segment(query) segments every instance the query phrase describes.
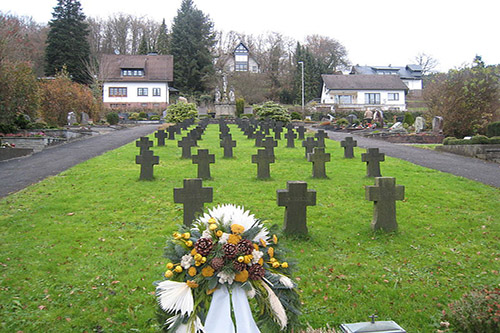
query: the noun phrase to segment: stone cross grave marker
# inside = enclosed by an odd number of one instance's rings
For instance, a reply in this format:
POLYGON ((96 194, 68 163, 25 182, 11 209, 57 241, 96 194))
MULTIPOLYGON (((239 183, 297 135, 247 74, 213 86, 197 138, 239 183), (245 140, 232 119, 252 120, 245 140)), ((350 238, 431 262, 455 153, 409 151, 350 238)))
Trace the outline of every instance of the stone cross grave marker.
POLYGON ((198 149, 198 151, 197 155, 193 155, 192 158, 192 163, 198 165, 198 178, 205 179, 211 179, 210 170, 210 164, 216 163, 215 162, 215 155, 213 154, 209 154, 209 150, 207 149, 198 149))
POLYGON ((263 140, 265 136, 263 132, 261 131, 256 131, 253 136, 255 140, 255 146, 258 147, 262 147, 262 140, 263 140))
POLYGON ((275 159, 274 155, 269 155, 267 151, 264 149, 258 149, 257 154, 258 155, 252 155, 252 163, 256 163, 258 168, 257 173, 257 178, 260 179, 266 179, 270 178, 270 163, 275 163, 275 159))
POLYGON ((141 165, 140 174, 140 180, 153 180, 153 166, 159 164, 159 156, 153 156, 154 152, 150 150, 144 150, 139 153, 141 154, 136 156, 136 164, 140 164, 141 165))
POLYGON ((329 137, 328 136, 328 134, 323 130, 318 130, 317 133, 315 133, 314 137, 317 138, 318 146, 319 147, 325 147, 325 138, 329 137))
POLYGON ((345 139, 341 141, 341 147, 344 147, 344 158, 354 158, 354 150, 353 148, 357 146, 357 141, 352 138, 354 137, 346 137, 345 139))
POLYGON ((299 136, 298 139, 301 140, 305 140, 304 135, 306 131, 305 127, 301 125, 302 126, 298 126, 298 128, 296 130, 299 136))
POLYGON ((293 123, 289 123, 284 127, 287 128, 289 130, 293 130, 294 128, 294 127, 293 123))
POLYGON ((153 141, 149 140, 149 138, 147 137, 140 137, 140 139, 136 141, 136 147, 139 147, 140 149, 140 155, 142 155, 143 151, 149 150, 149 148, 153 146, 153 141))
POLYGON ((307 183, 302 181, 287 181, 287 189, 277 190, 277 202, 278 206, 285 206, 284 231, 287 234, 292 234, 307 235, 308 231, 307 226, 307 206, 316 205, 316 190, 307 190, 307 183))
POLYGON ((265 121, 266 122, 262 122, 260 126, 261 130, 265 135, 269 135, 270 133, 270 126, 269 122, 265 121))
POLYGON ((165 141, 166 135, 165 130, 158 130, 155 134, 156 139, 157 137, 157 146, 165 146, 165 141))
POLYGON ((167 128, 168 136, 168 140, 175 140, 175 135, 177 132, 177 127, 176 125, 172 125, 167 128))
POLYGON ((385 154, 379 152, 379 148, 368 148, 367 153, 363 153, 361 156, 362 158, 362 162, 366 162, 367 164, 367 177, 381 177, 380 166, 380 162, 385 160, 385 154))
POLYGON ((295 148, 295 139, 297 136, 294 131, 293 129, 288 129, 287 134, 286 132, 285 137, 287 140, 287 148, 295 148))
POLYGON ((305 149, 305 156, 307 159, 307 154, 308 154, 313 152, 313 148, 318 146, 318 144, 314 137, 309 137, 304 141, 302 141, 302 147, 306 148, 305 149))
POLYGON ((374 211, 371 226, 373 230, 383 229, 385 231, 395 231, 398 227, 396 219, 396 200, 404 200, 404 186, 400 185, 396 185, 396 180, 392 177, 375 177, 375 186, 365 186, 365 198, 370 201, 374 201, 374 211))
POLYGON ((254 137, 254 128, 253 126, 250 126, 246 127, 244 131, 244 135, 246 135, 248 139, 253 139, 254 137))
POLYGON ((236 147, 236 141, 234 140, 232 140, 232 138, 231 134, 229 134, 223 138, 220 143, 220 147, 224 148, 224 158, 232 158, 233 156, 233 148, 236 147))
POLYGON ((278 142, 273 139, 271 136, 267 137, 263 140, 261 147, 264 147, 267 153, 270 155, 274 156, 274 148, 278 146, 278 142))
POLYGON ((281 134, 283 130, 283 127, 278 125, 278 123, 274 129, 274 135, 275 133, 274 138, 276 140, 281 140, 281 134))
POLYGON ((202 179, 197 178, 193 179, 184 179, 184 188, 174 188, 174 203, 182 203, 184 207, 183 220, 184 225, 189 226, 191 225, 195 218, 197 213, 203 213, 204 203, 212 202, 213 198, 213 188, 209 187, 202 187, 202 179))
POLYGON ((308 161, 312 163, 313 167, 312 178, 327 178, 326 173, 325 163, 330 161, 330 154, 325 152, 325 147, 314 147, 313 153, 309 153, 307 157, 308 161))
POLYGON ((181 158, 191 158, 191 148, 195 146, 196 146, 196 142, 189 136, 185 136, 187 137, 183 137, 179 142, 178 140, 178 147, 182 147, 182 151, 181 158))

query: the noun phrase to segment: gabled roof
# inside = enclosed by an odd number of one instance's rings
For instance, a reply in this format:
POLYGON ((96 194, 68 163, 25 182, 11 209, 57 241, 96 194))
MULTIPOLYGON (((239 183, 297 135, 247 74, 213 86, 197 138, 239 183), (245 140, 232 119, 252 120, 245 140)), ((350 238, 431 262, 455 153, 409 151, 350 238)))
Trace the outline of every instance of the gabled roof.
POLYGON ((352 67, 350 74, 363 75, 374 75, 381 74, 389 72, 399 75, 403 79, 411 79, 418 80, 422 79, 422 66, 415 64, 411 64, 404 67, 394 66, 361 66, 357 65, 352 67))
POLYGON ((408 88, 397 75, 331 75, 323 74, 322 77, 324 83, 327 89, 332 90, 408 90, 408 88))
POLYGON ((173 82, 173 55, 114 55, 108 54, 101 57, 99 78, 102 80, 107 81, 150 81, 173 82), (124 77, 120 74, 122 69, 144 69, 144 76, 140 77, 134 77, 130 76, 124 77))

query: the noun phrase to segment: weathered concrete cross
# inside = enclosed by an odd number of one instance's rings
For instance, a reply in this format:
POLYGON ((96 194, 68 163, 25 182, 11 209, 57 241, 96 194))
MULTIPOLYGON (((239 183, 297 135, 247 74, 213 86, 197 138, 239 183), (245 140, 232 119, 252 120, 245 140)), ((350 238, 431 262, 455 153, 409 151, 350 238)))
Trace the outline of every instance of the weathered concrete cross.
POLYGON ((165 146, 165 139, 167 136, 165 132, 165 130, 159 130, 155 133, 155 137, 157 138, 157 146, 165 146))
POLYGON ((366 162, 367 164, 367 177, 381 177, 380 166, 380 162, 385 160, 385 154, 383 153, 379 153, 379 148, 368 148, 367 153, 363 153, 361 156, 362 158, 362 162, 366 162))
POLYGON ((274 155, 269 155, 266 151, 265 149, 259 149, 257 153, 257 155, 252 155, 252 163, 256 163, 258 167, 257 178, 260 179, 265 179, 270 178, 270 163, 275 163, 275 159, 274 155))
POLYGON ((298 234, 305 235, 308 233, 307 224, 307 206, 316 205, 316 190, 307 190, 307 183, 302 181, 288 181, 286 191, 285 189, 277 190, 277 202, 278 206, 285 206, 284 228, 284 232, 288 234, 298 234))
POLYGON ((274 139, 277 140, 281 140, 281 134, 283 130, 282 124, 281 126, 279 126, 278 123, 274 129, 274 135, 275 133, 274 139))
POLYGON ((325 147, 325 138, 329 137, 328 136, 328 134, 323 130, 318 130, 317 133, 315 133, 314 137, 317 138, 318 146, 319 147, 325 147))
POLYGON ((197 178, 193 179, 184 179, 184 188, 174 188, 174 203, 182 203, 184 206, 183 221, 185 226, 190 226, 195 218, 195 214, 203 212, 204 203, 212 202, 213 198, 213 188, 209 187, 202 187, 202 179, 197 178))
POLYGON ((168 140, 175 140, 175 135, 177 132, 177 125, 172 125, 167 128, 168 136, 168 140))
POLYGON ((140 149, 140 155, 142 155, 143 151, 145 151, 149 150, 149 148, 153 146, 153 141, 149 140, 149 138, 147 137, 140 137, 140 139, 136 141, 136 147, 139 147, 140 149))
POLYGON ((404 200, 404 186, 400 185, 396 185, 396 180, 392 177, 375 177, 375 186, 365 186, 365 196, 366 200, 374 201, 374 211, 371 226, 373 230, 382 229, 386 231, 395 231, 398 227, 396 219, 396 200, 404 200))
POLYGON ((287 148, 294 148, 295 146, 294 141, 295 143, 295 139, 297 136, 294 131, 293 128, 291 130, 290 127, 285 135, 286 140, 287 138, 287 148))
POLYGON ((232 158, 233 156, 233 147, 236 147, 236 141, 234 140, 232 140, 232 138, 231 134, 229 134, 223 138, 222 139, 220 143, 220 147, 224 148, 224 158, 232 158))
POLYGON ((253 134, 253 138, 255 139, 255 146, 257 147, 261 147, 262 145, 262 140, 263 140, 265 136, 263 132, 262 131, 258 131, 253 134))
POLYGON ((273 139, 271 136, 267 137, 263 140, 261 147, 264 147, 266 151, 269 155, 274 156, 274 148, 278 146, 278 142, 273 139))
POLYGON ((304 140, 304 134, 306 131, 305 127, 301 125, 302 126, 299 126, 296 130, 299 136, 298 139, 300 140, 304 140))
POLYGON ((353 148, 357 146, 357 141, 352 138, 354 137, 346 137, 345 139, 341 141, 341 147, 344 147, 344 158, 354 158, 354 150, 353 148))
POLYGON ((136 156, 136 164, 140 164, 141 165, 140 174, 140 180, 153 180, 153 166, 159 164, 159 156, 153 156, 154 152, 150 150, 145 150, 141 152, 141 154, 136 156))
POLYGON ((190 136, 186 136, 181 139, 181 141, 178 141, 178 147, 182 147, 182 153, 181 158, 191 158, 191 147, 193 147, 197 144, 196 143, 190 136))
POLYGON ((198 154, 192 156, 192 163, 198 165, 198 178, 205 179, 211 179, 210 170, 210 164, 215 163, 215 155, 213 154, 209 154, 209 150, 207 149, 198 149, 198 154))
POLYGON ((314 137, 309 137, 304 141, 302 141, 302 145, 305 149, 305 156, 307 159, 307 154, 312 153, 314 147, 318 147, 318 144, 314 137))
POLYGON ((314 178, 327 178, 326 173, 325 163, 330 161, 330 154, 325 152, 325 147, 314 147, 313 153, 309 153, 307 157, 308 161, 313 163, 313 168, 312 177, 314 178))

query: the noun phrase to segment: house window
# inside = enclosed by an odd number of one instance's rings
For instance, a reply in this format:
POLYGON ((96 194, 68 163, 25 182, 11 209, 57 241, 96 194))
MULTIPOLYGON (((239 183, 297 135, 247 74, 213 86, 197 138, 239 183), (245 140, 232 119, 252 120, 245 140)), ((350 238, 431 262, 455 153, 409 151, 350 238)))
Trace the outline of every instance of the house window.
POLYGON ((365 93, 365 104, 380 104, 380 93, 365 93))
POLYGON ((125 87, 110 87, 109 90, 109 97, 127 97, 127 88, 125 87))
POLYGON ((161 96, 161 89, 159 88, 153 88, 152 91, 153 96, 161 96))
POLYGON ((388 93, 388 100, 391 101, 399 101, 399 93, 388 93))
POLYGON ((246 63, 236 63, 235 66, 235 71, 248 71, 248 64, 246 63))
POLYGON ((334 95, 334 103, 339 104, 352 104, 352 96, 350 95, 334 95))
POLYGON ((137 96, 148 96, 148 88, 137 88, 137 96))
POLYGON ((121 70, 122 76, 133 76, 140 77, 144 76, 144 70, 140 69, 123 69, 121 70))

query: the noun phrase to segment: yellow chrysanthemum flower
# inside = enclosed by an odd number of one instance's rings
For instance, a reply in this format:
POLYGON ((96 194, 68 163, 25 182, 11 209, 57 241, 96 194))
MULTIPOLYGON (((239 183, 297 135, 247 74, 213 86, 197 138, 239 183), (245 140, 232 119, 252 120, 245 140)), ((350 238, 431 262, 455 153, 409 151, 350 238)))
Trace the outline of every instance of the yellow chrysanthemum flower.
POLYGON ((280 263, 276 261, 277 262, 275 262, 272 264, 273 268, 279 268, 280 267, 280 263))
POLYGON ((183 270, 184 269, 180 266, 176 266, 174 270, 176 273, 181 273, 183 270))
POLYGON ((268 253, 270 257, 274 257, 274 249, 275 248, 271 247, 268 249, 268 253))
POLYGON ((197 273, 197 271, 195 267, 191 266, 188 270, 188 274, 191 276, 195 276, 197 273))
POLYGON ((267 245, 266 241, 265 240, 261 238, 260 241, 261 245, 264 247, 268 246, 267 245))
POLYGON ((231 231, 235 234, 241 234, 243 233, 245 229, 242 225, 236 224, 232 224, 231 227, 231 231))
POLYGON ((197 288, 199 286, 198 283, 194 282, 196 281, 189 280, 185 283, 191 288, 197 288))
POLYGON ((275 245, 276 244, 278 243, 278 239, 276 235, 274 233, 273 237, 273 241, 275 245))
POLYGON ((170 262, 171 263, 167 263, 166 268, 170 270, 173 269, 174 265, 174 264, 170 262))
POLYGON ((246 269, 236 274, 235 275, 234 280, 242 283, 246 282, 248 280, 249 274, 247 270, 246 269))
POLYGON ((209 226, 209 230, 213 231, 217 229, 218 226, 215 224, 210 224, 209 226))
POLYGON ((284 268, 288 268, 289 267, 287 262, 284 262, 280 265, 284 268))
POLYGON ((189 241, 186 241, 186 245, 189 247, 192 247, 193 246, 193 242, 191 240, 187 240, 189 241))
POLYGON ((213 276, 214 272, 215 272, 213 268, 211 266, 207 266, 202 269, 201 274, 205 277, 209 277, 213 276))
POLYGON ((213 224, 217 222, 215 218, 211 217, 208 221, 209 224, 213 224))
POLYGON ((185 232, 187 233, 182 234, 182 237, 185 239, 189 239, 191 236, 189 232, 185 232))
POLYGON ((173 276, 173 272, 171 270, 167 270, 164 275, 166 278, 171 278, 173 276))
POLYGON ((220 238, 221 236, 222 238, 223 232, 222 230, 221 230, 217 230, 216 232, 216 236, 220 238))
POLYGON ((228 238, 228 241, 227 242, 231 244, 238 244, 242 237, 238 235, 234 234, 230 234, 228 238))

